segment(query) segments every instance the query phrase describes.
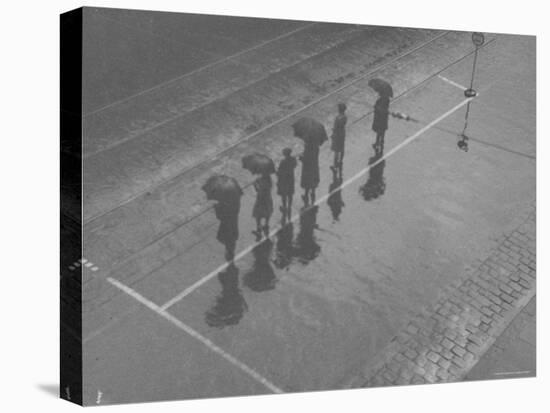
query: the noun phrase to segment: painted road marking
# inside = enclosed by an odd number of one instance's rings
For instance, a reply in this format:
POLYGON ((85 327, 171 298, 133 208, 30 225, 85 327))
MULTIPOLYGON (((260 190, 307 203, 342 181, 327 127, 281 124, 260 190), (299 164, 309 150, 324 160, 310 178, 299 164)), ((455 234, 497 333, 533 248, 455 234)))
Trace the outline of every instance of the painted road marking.
POLYGON ((283 391, 251 368, 231 355, 226 352, 211 341, 194 330, 166 311, 131 288, 108 276, 107 281, 159 315, 167 320, 206 346, 211 350, 224 358, 270 390, 275 393, 283 393, 283 391))
POLYGON ((109 108, 120 104, 139 96, 177 81, 197 73, 225 62, 240 56, 270 43, 281 39, 318 24, 319 23, 311 23, 269 40, 263 42, 257 45, 239 52, 230 56, 225 57, 187 73, 144 90, 125 98, 119 100, 87 113, 84 118, 109 108))
POLYGON ((82 266, 84 269, 84 267, 88 268, 92 271, 95 272, 99 270, 99 267, 96 265, 91 261, 83 257, 68 266, 69 270, 73 271, 77 268, 82 266))
MULTIPOLYGON (((338 187, 320 198, 311 206, 308 209, 319 205, 325 201, 333 194, 341 190, 359 178, 366 174, 369 170, 385 160, 410 143, 437 124, 453 113, 473 100, 475 98, 469 98, 464 100, 453 108, 446 112, 394 147, 383 156, 375 162, 361 170, 350 178, 345 181, 338 187)), ((231 262, 226 262, 217 268, 197 281, 160 307, 160 309, 164 311, 175 304, 221 272, 228 268, 231 262)), ((233 262, 237 261, 252 251, 256 247, 261 244, 264 240, 262 240, 252 244, 237 254, 234 259, 233 262)), ((269 234, 269 238, 277 234, 283 227, 277 225, 269 234)), ((303 214, 299 212, 290 219, 290 222, 295 222, 303 214)))
POLYGON ((464 91, 468 89, 467 88, 441 75, 438 75, 439 78, 444 81, 464 91))

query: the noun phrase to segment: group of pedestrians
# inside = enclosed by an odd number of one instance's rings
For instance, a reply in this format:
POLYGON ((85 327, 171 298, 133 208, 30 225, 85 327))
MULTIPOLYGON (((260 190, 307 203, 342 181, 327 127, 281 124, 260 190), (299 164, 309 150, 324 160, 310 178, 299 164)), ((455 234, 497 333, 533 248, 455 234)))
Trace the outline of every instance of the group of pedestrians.
MULTIPOLYGON (((302 166, 300 184, 304 192, 302 197, 305 208, 316 205, 316 190, 320 182, 319 163, 320 146, 328 139, 324 127, 316 121, 309 118, 302 118, 293 125, 295 135, 304 141, 303 153, 297 157, 293 156, 291 148, 287 147, 282 150, 283 157, 276 168, 272 160, 263 155, 255 154, 243 158, 243 166, 257 176, 253 184, 256 196, 252 214, 256 222, 256 228, 253 232, 259 242, 264 236, 268 239, 270 220, 274 211, 272 174, 276 175, 276 188, 281 200, 282 223, 284 225, 291 220, 293 199, 295 191, 295 170, 300 160, 302 166)), ((333 175, 333 180, 329 188, 331 195, 328 200, 336 220, 343 205, 341 198, 331 193, 338 190, 343 180, 342 172, 345 149, 347 117, 346 112, 347 108, 345 103, 338 103, 337 114, 334 119, 331 136, 331 149, 334 153, 333 163, 330 167, 333 175)), ((229 261, 233 261, 236 242, 239 236, 238 219, 242 192, 236 183, 239 192, 236 196, 214 197, 218 202, 215 206, 216 216, 220 222, 217 239, 226 247, 225 259, 229 261)), ((388 127, 389 107, 390 100, 388 94, 380 94, 375 104, 372 129, 376 134, 376 139, 372 146, 375 150, 375 157, 379 159, 383 155, 385 133, 388 127)))

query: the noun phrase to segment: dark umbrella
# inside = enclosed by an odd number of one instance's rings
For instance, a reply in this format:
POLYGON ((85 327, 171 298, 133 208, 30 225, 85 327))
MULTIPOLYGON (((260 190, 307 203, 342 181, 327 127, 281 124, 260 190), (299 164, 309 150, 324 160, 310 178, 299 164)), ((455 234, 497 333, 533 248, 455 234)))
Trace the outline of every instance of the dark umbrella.
POLYGON ((252 154, 244 156, 242 159, 242 166, 253 174, 271 174, 275 172, 275 167, 274 163, 268 156, 257 153, 252 154))
POLYGON ((323 144, 328 138, 324 125, 317 121, 311 118, 307 117, 301 118, 292 125, 294 131, 294 135, 299 138, 305 141, 314 141, 318 145, 323 144))
POLYGON ((378 78, 374 78, 374 79, 369 80, 368 85, 378 93, 379 95, 388 97, 393 98, 393 90, 391 85, 386 81, 382 79, 378 78))
POLYGON ((208 201, 209 200, 225 201, 231 199, 239 198, 243 193, 241 188, 237 181, 233 178, 225 175, 212 175, 202 187, 203 191, 206 193, 208 201))

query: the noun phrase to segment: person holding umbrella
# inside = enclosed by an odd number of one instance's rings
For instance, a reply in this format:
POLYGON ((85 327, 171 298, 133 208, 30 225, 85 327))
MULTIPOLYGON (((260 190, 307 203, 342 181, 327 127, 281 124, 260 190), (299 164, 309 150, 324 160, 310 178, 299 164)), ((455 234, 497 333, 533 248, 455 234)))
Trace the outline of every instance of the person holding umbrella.
POLYGON ((375 103, 374 110, 374 114, 372 126, 372 130, 376 133, 376 140, 372 147, 377 151, 383 151, 384 145, 385 132, 388 128, 388 120, 390 112, 389 109, 390 98, 393 97, 393 90, 390 84, 384 80, 377 78, 369 80, 368 85, 376 91, 379 95, 379 96, 375 103))
POLYGON ((216 217, 220 222, 217 234, 217 240, 225 246, 225 259, 233 264, 236 244, 239 236, 238 223, 238 217, 240 209, 240 199, 243 193, 241 188, 235 179, 224 175, 215 175, 210 177, 202 188, 206 194, 208 200, 213 200, 218 201, 214 207, 216 217))
POLYGON ((301 185, 305 192, 303 198, 305 206, 315 203, 315 190, 319 184, 320 180, 319 171, 319 148, 328 138, 324 126, 316 120, 305 117, 300 119, 292 125, 294 131, 294 135, 304 141, 304 151, 300 158, 302 164, 301 185))
POLYGON ((257 194, 252 214, 256 221, 257 228, 253 233, 260 239, 263 231, 266 237, 269 235, 269 221, 273 211, 273 202, 271 193, 272 189, 272 185, 271 174, 275 172, 274 162, 264 154, 255 154, 245 156, 242 160, 243 168, 248 169, 252 174, 260 175, 253 184, 257 194), (263 220, 264 225, 261 224, 263 220))

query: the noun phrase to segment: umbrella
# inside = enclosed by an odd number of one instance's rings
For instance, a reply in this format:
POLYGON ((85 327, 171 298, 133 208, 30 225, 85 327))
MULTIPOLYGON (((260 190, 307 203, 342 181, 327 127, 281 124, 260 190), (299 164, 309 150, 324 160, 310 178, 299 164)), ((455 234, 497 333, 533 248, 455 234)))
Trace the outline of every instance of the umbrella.
POLYGON ((212 175, 202 187, 203 191, 206 193, 208 201, 209 200, 225 201, 238 198, 243 194, 241 187, 235 179, 224 175, 212 175))
POLYGON ((311 118, 307 117, 301 118, 292 125, 294 131, 294 135, 301 139, 305 141, 309 141, 313 140, 319 145, 325 142, 328 138, 325 128, 321 123, 311 118))
POLYGON ((253 174, 271 174, 275 172, 275 167, 274 163, 268 156, 258 153, 253 154, 244 156, 242 159, 242 166, 253 174))
POLYGON ((374 79, 369 80, 368 85, 378 93, 378 94, 382 96, 386 96, 392 98, 393 96, 393 90, 391 85, 386 81, 382 79, 378 78, 374 78, 374 79))

